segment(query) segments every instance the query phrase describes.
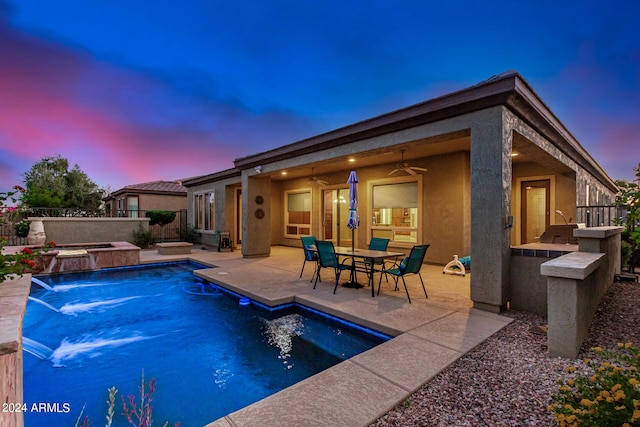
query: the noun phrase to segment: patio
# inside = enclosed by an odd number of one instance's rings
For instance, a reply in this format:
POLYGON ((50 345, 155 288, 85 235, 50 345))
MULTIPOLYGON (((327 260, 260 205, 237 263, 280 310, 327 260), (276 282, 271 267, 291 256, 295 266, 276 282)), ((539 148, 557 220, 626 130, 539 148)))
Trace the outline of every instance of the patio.
POLYGON ((160 255, 155 251, 141 251, 141 263, 191 259, 214 267, 196 271, 197 275, 250 298, 271 306, 294 301, 393 336, 392 340, 337 365, 254 404, 212 422, 209 427, 219 427, 324 425, 358 426, 367 425, 404 400, 415 390, 457 359, 509 323, 512 319, 471 308, 469 274, 464 277, 442 274, 443 266, 423 265, 422 272, 430 299, 425 299, 417 276, 408 276, 407 281, 413 304, 409 304, 403 289, 393 292, 393 281, 388 285, 383 281, 381 294, 372 299, 369 288, 353 289, 339 287, 335 295, 329 272, 323 272, 323 280, 314 291, 310 282, 313 267, 307 266, 302 278, 298 278, 303 258, 301 249, 273 245, 270 257, 245 259, 239 251, 228 252, 194 249, 190 255, 160 255))

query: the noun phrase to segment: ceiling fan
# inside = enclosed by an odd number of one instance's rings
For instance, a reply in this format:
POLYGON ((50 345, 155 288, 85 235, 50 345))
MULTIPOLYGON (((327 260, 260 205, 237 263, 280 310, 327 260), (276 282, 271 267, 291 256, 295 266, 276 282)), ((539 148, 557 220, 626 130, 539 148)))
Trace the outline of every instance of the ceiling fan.
POLYGON ((411 175, 417 175, 416 171, 426 172, 427 170, 426 168, 411 166, 406 162, 404 162, 404 151, 406 150, 401 150, 401 161, 396 164, 396 169, 392 170, 388 175, 391 175, 399 171, 403 171, 411 175))
POLYGON ((311 176, 309 179, 309 180, 318 184, 321 186, 324 186, 328 184, 328 182, 320 179, 315 176, 314 175, 314 169, 312 166, 311 171, 311 176))

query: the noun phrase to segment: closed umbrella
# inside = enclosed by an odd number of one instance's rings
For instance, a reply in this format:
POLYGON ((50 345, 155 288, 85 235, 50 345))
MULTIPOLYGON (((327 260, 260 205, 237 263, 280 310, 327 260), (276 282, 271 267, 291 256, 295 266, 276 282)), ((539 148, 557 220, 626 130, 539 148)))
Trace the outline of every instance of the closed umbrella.
MULTIPOLYGON (((355 229, 359 228, 360 220, 357 211, 358 200, 357 189, 358 178, 355 171, 351 171, 347 182, 349 185, 349 215, 347 223, 347 227, 352 230, 352 253, 355 252, 355 229)), ((363 287, 356 281, 355 270, 355 265, 352 266, 350 282, 343 286, 356 288, 363 287)))
POLYGON ((349 215, 347 225, 348 228, 352 230, 352 251, 354 251, 355 247, 354 230, 358 228, 360 223, 359 216, 357 212, 358 200, 357 187, 358 179, 355 171, 351 171, 347 182, 349 185, 349 215))

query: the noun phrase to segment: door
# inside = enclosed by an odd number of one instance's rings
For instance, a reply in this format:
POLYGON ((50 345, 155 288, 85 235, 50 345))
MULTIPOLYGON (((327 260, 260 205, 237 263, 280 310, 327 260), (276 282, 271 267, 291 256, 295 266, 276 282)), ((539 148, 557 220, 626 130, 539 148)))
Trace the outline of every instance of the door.
POLYGON ((521 197, 522 201, 521 214, 521 244, 538 242, 541 235, 549 226, 550 222, 550 180, 537 180, 535 181, 523 181, 521 185, 521 197))
POLYGON ((349 214, 349 192, 348 188, 341 189, 323 190, 323 231, 322 239, 331 241, 337 246, 350 246, 352 239, 352 231, 347 227, 347 223, 349 214))

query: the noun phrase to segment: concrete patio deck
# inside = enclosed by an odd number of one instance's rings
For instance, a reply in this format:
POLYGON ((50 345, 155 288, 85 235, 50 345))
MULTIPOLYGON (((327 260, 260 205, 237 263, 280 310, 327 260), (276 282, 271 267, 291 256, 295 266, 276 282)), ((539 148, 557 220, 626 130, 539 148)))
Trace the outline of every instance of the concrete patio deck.
POLYGON ((443 266, 423 265, 422 272, 429 298, 425 299, 417 276, 406 278, 413 304, 408 303, 403 287, 398 291, 393 291, 393 281, 387 285, 383 278, 381 294, 373 299, 369 288, 353 289, 340 287, 333 295, 332 273, 325 271, 315 291, 310 283, 313 267, 308 262, 303 277, 299 278, 303 258, 302 249, 273 246, 270 257, 243 259, 239 249, 233 252, 193 249, 191 255, 159 255, 155 250, 141 251, 141 263, 189 259, 214 267, 195 271, 197 275, 252 299, 271 306, 292 302, 296 302, 395 337, 387 342, 315 375, 273 395, 212 422, 207 427, 294 426, 366 426, 407 398, 410 394, 468 351, 511 322, 509 318, 473 309, 469 296, 469 273, 465 277, 442 274, 443 266))

